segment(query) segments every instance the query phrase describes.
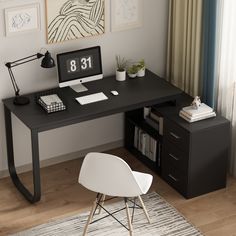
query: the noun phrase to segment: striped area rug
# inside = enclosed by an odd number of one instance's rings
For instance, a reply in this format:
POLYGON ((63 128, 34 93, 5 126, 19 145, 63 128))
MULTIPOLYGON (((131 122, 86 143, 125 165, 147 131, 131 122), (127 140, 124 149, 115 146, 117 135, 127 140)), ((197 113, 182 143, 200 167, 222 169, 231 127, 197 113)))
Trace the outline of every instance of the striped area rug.
MULTIPOLYGON (((156 193, 154 192, 141 196, 147 209, 152 222, 151 224, 147 223, 147 220, 142 210, 138 209, 135 210, 133 229, 133 236, 199 236, 203 235, 177 211, 174 207, 169 204, 161 197, 156 193)), ((47 223, 13 235, 15 236, 78 236, 82 235, 83 229, 87 219, 88 213, 77 215, 58 220, 47 223)), ((88 236, 128 236, 129 232, 117 222, 110 217, 107 218, 90 225, 88 229, 88 236)), ((124 201, 119 201, 115 203, 107 203, 106 207, 111 211, 124 207, 124 201)), ((127 225, 126 211, 122 211, 116 214, 117 218, 127 225)), ((98 216, 101 217, 105 213, 102 213, 98 216)))

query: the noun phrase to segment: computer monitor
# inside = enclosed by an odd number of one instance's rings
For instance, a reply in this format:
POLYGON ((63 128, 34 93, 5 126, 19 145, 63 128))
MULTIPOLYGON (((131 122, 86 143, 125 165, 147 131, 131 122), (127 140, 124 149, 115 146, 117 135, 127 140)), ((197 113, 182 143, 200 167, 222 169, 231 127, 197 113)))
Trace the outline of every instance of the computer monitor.
POLYGON ((59 83, 59 87, 64 87, 69 86, 73 88, 77 92, 88 90, 81 84, 95 80, 102 79, 103 77, 102 67, 101 54, 101 50, 99 45, 95 47, 87 48, 74 51, 67 52, 65 53, 57 54, 57 63, 59 83))

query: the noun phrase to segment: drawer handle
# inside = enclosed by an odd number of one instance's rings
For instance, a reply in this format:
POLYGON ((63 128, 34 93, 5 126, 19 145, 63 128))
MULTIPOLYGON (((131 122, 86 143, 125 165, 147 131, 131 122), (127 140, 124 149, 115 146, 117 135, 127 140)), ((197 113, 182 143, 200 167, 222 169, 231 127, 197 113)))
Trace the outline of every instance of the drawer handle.
POLYGON ((170 153, 169 153, 169 156, 175 160, 178 161, 180 160, 172 154, 170 153))
POLYGON ((173 176, 174 175, 169 174, 168 176, 173 180, 176 182, 178 182, 178 179, 173 176))
POLYGON ((170 135, 176 139, 180 139, 180 137, 174 133, 172 132, 170 132, 170 135))

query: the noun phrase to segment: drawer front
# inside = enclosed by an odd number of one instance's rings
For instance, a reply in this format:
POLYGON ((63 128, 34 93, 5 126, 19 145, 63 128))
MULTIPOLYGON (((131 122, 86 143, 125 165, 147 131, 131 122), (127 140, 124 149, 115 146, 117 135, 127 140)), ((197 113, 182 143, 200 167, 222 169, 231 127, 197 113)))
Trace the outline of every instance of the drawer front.
POLYGON ((187 152, 189 151, 189 144, 190 136, 188 132, 184 129, 180 127, 176 124, 166 119, 164 119, 164 138, 166 138, 173 143, 179 148, 187 152))
POLYGON ((166 139, 164 139, 163 144, 162 161, 164 168, 167 166, 173 166, 179 170, 180 170, 185 173, 187 173, 188 169, 188 164, 189 158, 188 153, 183 151, 178 148, 173 144, 166 139))
POLYGON ((180 193, 184 196, 187 197, 187 175, 184 175, 183 173, 172 166, 167 167, 166 165, 164 169, 163 167, 163 177, 166 182, 174 188, 180 193))

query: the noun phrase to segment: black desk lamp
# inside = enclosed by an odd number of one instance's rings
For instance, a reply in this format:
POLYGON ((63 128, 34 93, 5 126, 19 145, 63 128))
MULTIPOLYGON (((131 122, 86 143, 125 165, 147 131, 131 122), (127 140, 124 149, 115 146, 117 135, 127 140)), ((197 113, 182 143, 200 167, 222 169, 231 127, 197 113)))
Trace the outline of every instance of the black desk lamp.
POLYGON ((11 68, 15 67, 22 64, 44 57, 42 60, 41 65, 41 67, 46 68, 51 68, 55 66, 55 64, 54 60, 51 56, 49 52, 47 51, 44 55, 40 53, 35 54, 21 59, 17 60, 13 62, 8 62, 4 65, 8 68, 9 73, 12 83, 15 93, 15 98, 13 102, 17 105, 25 105, 29 103, 30 101, 28 97, 20 96, 19 94, 20 90, 17 84, 11 68))

